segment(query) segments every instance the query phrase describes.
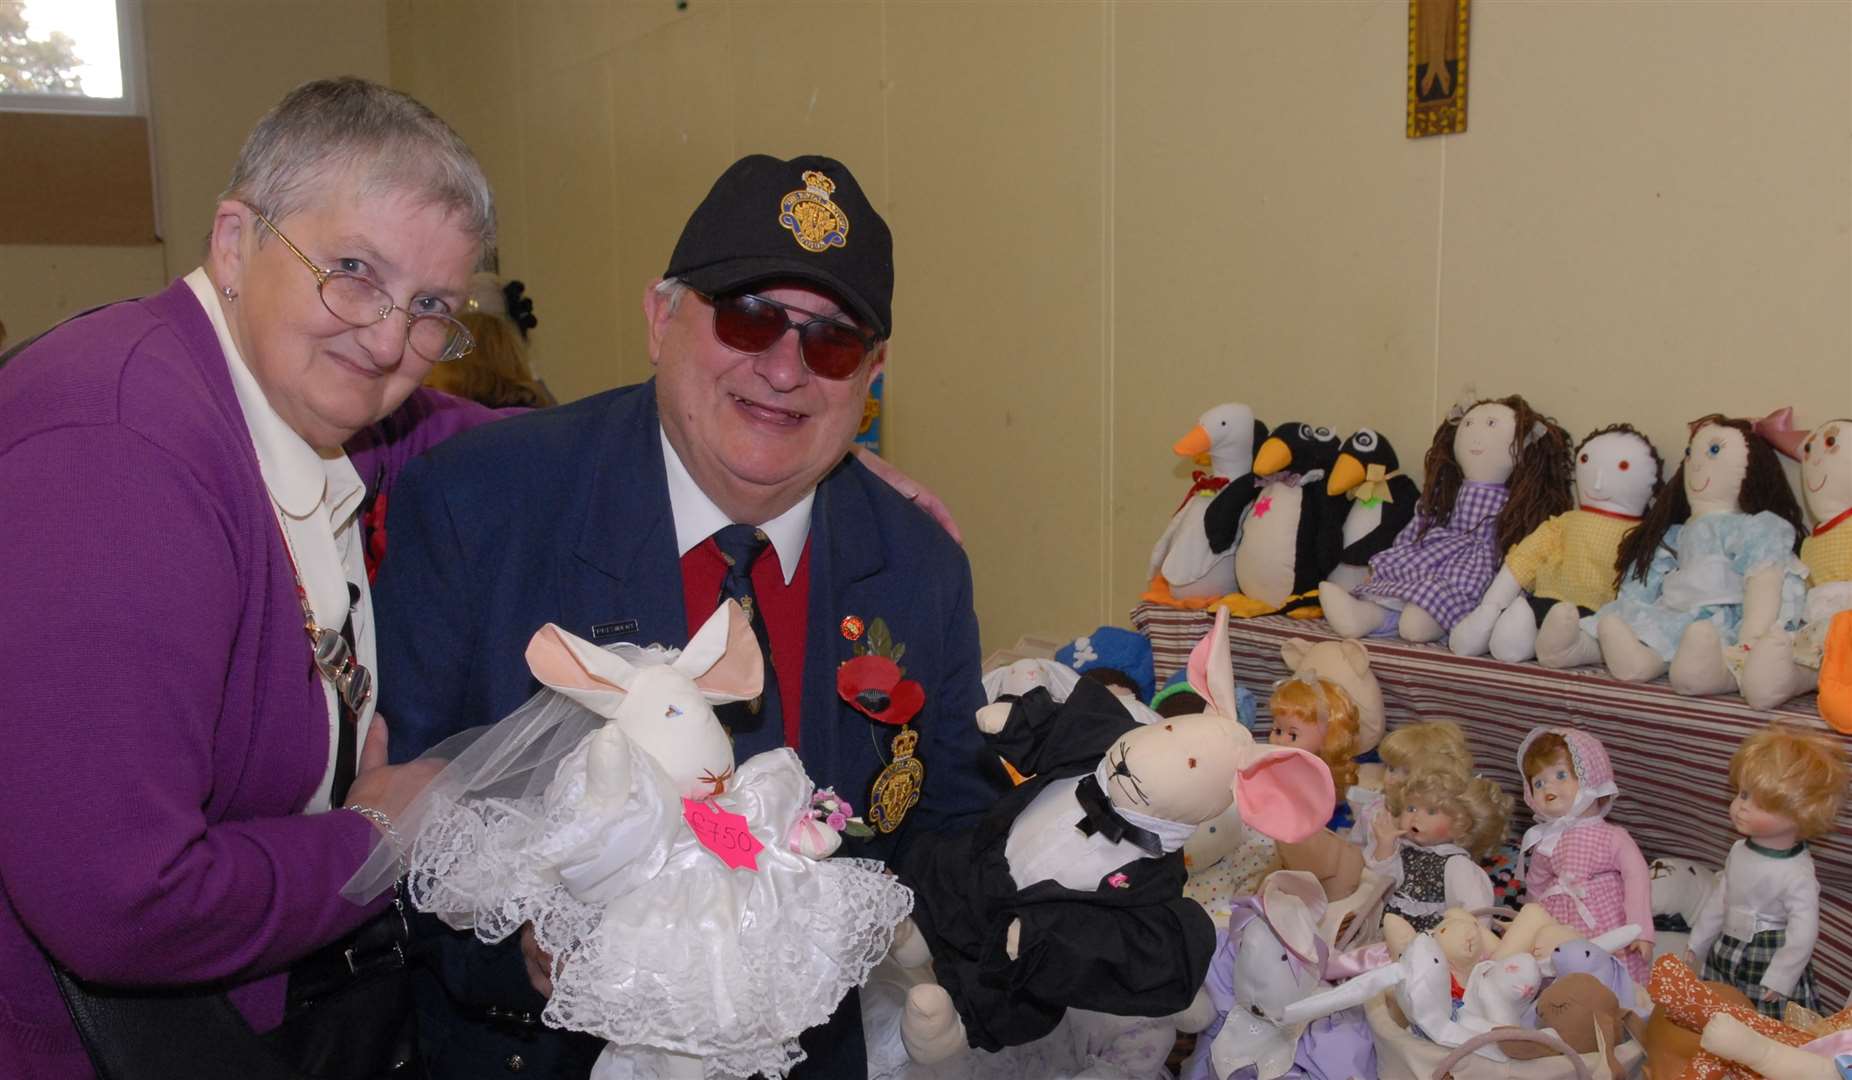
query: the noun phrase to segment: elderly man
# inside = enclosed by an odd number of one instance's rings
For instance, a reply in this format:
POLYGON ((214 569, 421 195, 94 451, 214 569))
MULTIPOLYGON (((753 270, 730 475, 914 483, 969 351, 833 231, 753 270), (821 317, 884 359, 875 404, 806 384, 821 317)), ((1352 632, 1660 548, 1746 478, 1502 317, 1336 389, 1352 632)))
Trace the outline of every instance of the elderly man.
MULTIPOLYGON (((846 853, 888 858, 912 831, 969 823, 997 794, 971 716, 983 702, 969 567, 958 545, 919 509, 848 456, 870 382, 885 364, 893 280, 891 234, 845 165, 819 156, 782 161, 760 154, 730 166, 688 221, 663 277, 643 295, 654 380, 464 434, 408 468, 393 492, 388 522, 391 550, 377 584, 384 713, 394 721, 394 754, 407 757, 466 727, 499 720, 537 690, 522 657, 530 636, 548 621, 595 642, 682 645, 725 597, 743 600, 770 663, 760 701, 723 710, 739 759, 779 746, 795 747, 818 787, 832 787, 861 809, 874 788, 891 788, 912 759, 925 767, 918 805, 894 799, 886 832, 846 853), (838 694, 838 666, 868 650, 890 652, 925 690, 925 704, 905 730, 874 722, 838 694)), ((428 1059, 436 1076, 583 1074, 597 1047, 538 1026, 540 1000, 526 985, 529 970, 544 984, 544 969, 509 943, 492 950, 457 937, 442 941, 421 1001, 428 1059)), ((806 1036, 804 1076, 862 1076, 866 1071, 854 995, 833 1021, 806 1036)))

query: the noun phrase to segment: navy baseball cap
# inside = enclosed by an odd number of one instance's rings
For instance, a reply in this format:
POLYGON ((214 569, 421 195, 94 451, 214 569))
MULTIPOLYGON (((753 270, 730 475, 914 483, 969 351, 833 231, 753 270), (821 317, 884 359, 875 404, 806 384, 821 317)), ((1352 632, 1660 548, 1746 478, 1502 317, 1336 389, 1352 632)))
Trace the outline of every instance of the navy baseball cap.
POLYGON ((823 156, 804 156, 785 161, 766 155, 751 155, 737 161, 721 175, 685 225, 663 277, 679 279, 700 292, 714 296, 777 280, 795 280, 815 285, 835 295, 865 327, 882 339, 890 337, 893 282, 892 239, 887 225, 870 204, 854 176, 843 163, 823 156))

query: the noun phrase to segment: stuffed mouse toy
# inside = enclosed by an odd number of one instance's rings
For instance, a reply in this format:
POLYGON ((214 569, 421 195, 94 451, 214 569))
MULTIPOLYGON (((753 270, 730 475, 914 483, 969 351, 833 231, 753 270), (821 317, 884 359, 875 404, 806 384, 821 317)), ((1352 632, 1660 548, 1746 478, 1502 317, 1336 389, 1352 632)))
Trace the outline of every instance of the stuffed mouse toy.
POLYGON ((899 861, 899 876, 914 892, 918 949, 896 959, 917 968, 929 955, 936 980, 913 987, 901 1018, 901 1036, 916 1063, 941 1061, 970 1046, 991 1051, 1045 1037, 1073 1010, 1160 1018, 1180 1013, 1195 1003, 1215 947, 1214 923, 1200 905, 1184 897, 1183 844, 1201 824, 1237 804, 1246 826, 1290 842, 1312 834, 1328 819, 1336 796, 1327 766, 1313 754, 1258 745, 1236 718, 1225 612, 1219 612, 1213 630, 1191 653, 1188 670, 1211 711, 1138 726, 1099 684, 1083 680, 1058 708, 1040 691, 980 709, 977 720, 994 750, 1029 780, 1004 795, 975 830, 919 835, 899 861))
POLYGON ((751 699, 761 688, 764 661, 740 605, 729 601, 679 650, 623 644, 604 650, 549 623, 535 634, 525 655, 544 690, 453 758, 404 816, 405 828, 419 828, 410 859, 409 894, 416 906, 492 944, 530 925, 536 942, 552 959, 547 1025, 588 1032, 607 1041, 593 1075, 679 1078, 782 1077, 804 1057, 797 1037, 826 1020, 886 951, 911 902, 906 890, 872 860, 814 858, 799 825, 811 817, 814 789, 792 749, 769 750, 738 764, 712 704, 751 699))

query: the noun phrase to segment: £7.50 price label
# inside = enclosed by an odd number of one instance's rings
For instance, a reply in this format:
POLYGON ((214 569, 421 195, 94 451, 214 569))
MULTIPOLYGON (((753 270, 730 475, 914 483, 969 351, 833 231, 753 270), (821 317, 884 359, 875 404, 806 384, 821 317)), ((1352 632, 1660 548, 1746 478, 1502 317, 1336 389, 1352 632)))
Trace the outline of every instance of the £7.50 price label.
POLYGON ((750 832, 745 815, 723 810, 707 802, 683 799, 684 818, 700 843, 731 869, 745 868, 757 872, 756 857, 765 846, 750 832))

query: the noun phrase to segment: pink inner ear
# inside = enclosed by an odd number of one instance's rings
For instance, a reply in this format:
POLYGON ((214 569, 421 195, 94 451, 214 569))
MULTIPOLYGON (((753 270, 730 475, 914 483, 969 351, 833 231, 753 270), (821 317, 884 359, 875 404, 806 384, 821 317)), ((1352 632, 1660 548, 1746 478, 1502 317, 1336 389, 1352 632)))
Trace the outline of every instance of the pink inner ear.
POLYGON ((1265 751, 1240 772, 1234 783, 1234 792, 1243 822, 1280 842, 1296 843, 1307 839, 1325 827, 1335 807, 1335 788, 1327 764, 1305 750, 1276 748, 1265 751))
POLYGON ((763 687, 765 661, 748 620, 736 605, 729 609, 726 646, 720 658, 705 672, 697 676, 694 681, 704 691, 726 695, 736 700, 747 700, 757 696, 763 687))
POLYGON ((524 654, 532 673, 543 684, 557 689, 610 690, 623 691, 622 687, 591 672, 581 661, 557 625, 549 623, 536 632, 524 654))

